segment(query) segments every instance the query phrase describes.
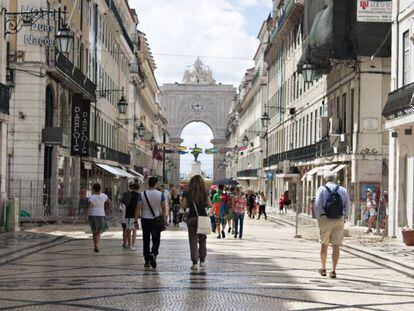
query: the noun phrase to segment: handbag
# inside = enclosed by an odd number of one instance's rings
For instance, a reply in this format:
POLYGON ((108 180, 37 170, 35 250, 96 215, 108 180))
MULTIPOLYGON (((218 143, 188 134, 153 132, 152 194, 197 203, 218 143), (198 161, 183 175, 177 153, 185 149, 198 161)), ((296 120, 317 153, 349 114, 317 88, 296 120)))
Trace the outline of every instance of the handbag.
POLYGON ((194 207, 197 215, 197 234, 203 234, 207 235, 211 233, 211 222, 210 217, 206 216, 200 216, 198 212, 198 209, 195 203, 193 202, 194 207))
POLYGON ((158 216, 156 216, 154 211, 148 199, 146 192, 144 190, 144 195, 148 206, 151 212, 155 218, 155 220, 156 228, 161 232, 166 230, 165 221, 164 223, 164 218, 162 215, 158 216))

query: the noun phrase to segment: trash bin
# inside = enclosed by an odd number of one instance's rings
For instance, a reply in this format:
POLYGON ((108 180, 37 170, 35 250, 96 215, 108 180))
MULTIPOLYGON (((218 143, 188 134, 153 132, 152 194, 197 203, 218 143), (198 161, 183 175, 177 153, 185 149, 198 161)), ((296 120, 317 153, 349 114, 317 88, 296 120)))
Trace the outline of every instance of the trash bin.
POLYGON ((8 231, 14 231, 12 232, 20 231, 19 222, 20 208, 19 199, 15 198, 11 198, 13 199, 9 199, 6 201, 5 216, 4 215, 5 223, 5 230, 8 231))

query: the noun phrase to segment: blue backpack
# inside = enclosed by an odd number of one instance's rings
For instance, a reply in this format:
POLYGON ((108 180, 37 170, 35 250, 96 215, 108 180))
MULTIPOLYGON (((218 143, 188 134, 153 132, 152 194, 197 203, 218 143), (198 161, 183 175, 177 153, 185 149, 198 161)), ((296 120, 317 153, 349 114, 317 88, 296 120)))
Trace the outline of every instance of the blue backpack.
POLYGON ((324 207, 326 217, 334 219, 339 218, 343 216, 343 201, 341 196, 338 192, 340 186, 339 185, 332 191, 329 187, 325 186, 325 187, 329 193, 328 198, 324 207))

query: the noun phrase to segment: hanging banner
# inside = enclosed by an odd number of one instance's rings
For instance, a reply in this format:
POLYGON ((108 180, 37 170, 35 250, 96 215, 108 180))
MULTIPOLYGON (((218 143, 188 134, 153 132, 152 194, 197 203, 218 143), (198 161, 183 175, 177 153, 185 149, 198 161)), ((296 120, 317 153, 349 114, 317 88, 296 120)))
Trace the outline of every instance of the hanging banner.
POLYGON ((392 1, 388 0, 357 0, 357 22, 377 22, 392 23, 392 1))
POLYGON ((75 93, 72 98, 72 115, 71 144, 71 156, 89 156, 89 142, 90 138, 89 136, 90 130, 90 101, 83 99, 83 95, 79 93, 75 93))

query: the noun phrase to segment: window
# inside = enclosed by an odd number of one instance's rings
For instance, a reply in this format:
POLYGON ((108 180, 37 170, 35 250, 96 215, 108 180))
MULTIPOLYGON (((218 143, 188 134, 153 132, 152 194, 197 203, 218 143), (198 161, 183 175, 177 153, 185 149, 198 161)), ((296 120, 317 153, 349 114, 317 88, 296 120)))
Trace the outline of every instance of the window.
POLYGON ((347 123, 347 116, 346 111, 347 103, 346 105, 347 99, 347 95, 346 93, 342 95, 342 101, 341 110, 340 121, 339 119, 340 124, 340 128, 339 132, 340 134, 344 134, 346 133, 347 123))
POLYGON ((410 46, 409 33, 407 30, 403 35, 403 86, 406 85, 410 83, 410 46))

